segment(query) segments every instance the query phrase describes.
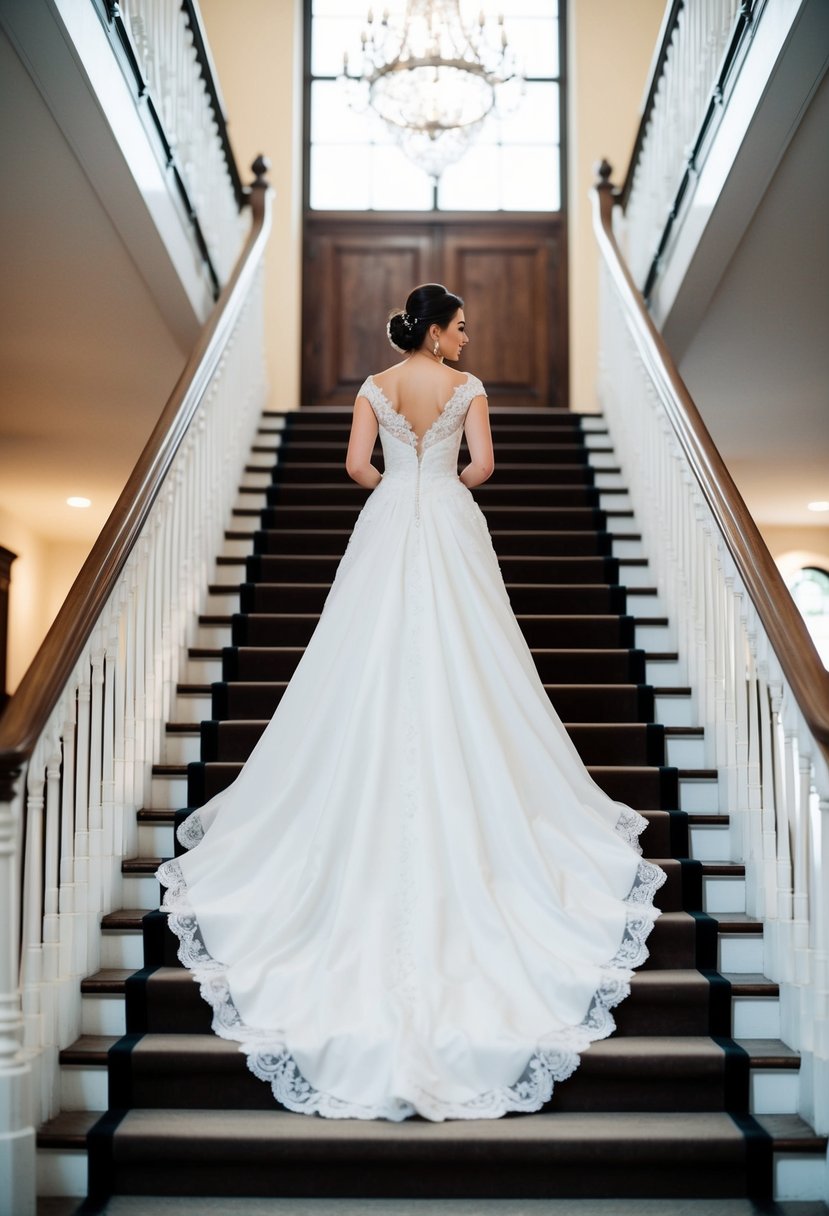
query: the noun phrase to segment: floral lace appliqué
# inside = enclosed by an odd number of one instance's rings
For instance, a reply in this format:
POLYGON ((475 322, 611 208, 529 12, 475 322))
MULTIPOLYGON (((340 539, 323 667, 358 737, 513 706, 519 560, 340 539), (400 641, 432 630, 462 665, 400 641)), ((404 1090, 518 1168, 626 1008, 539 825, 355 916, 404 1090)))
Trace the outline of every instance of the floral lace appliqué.
POLYGON ((462 426, 470 403, 477 396, 486 395, 482 382, 478 378, 468 374, 467 382, 457 386, 440 413, 422 437, 418 437, 409 419, 394 408, 386 395, 370 376, 365 380, 358 393, 369 401, 377 417, 379 425, 396 438, 412 447, 420 459, 427 449, 453 433, 462 426))

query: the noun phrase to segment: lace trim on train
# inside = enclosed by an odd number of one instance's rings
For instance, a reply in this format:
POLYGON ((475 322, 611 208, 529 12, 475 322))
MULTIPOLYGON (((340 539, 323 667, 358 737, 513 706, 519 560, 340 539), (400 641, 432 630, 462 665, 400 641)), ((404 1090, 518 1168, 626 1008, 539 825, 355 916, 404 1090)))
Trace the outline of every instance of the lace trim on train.
MULTIPOLYGON (((259 1030, 246 1026, 234 1005, 223 964, 213 958, 206 949, 187 895, 187 886, 179 862, 173 858, 161 864, 156 875, 166 888, 161 908, 168 911, 168 924, 179 940, 178 958, 200 985, 200 995, 213 1009, 212 1029, 219 1037, 239 1042, 251 1073, 270 1084, 275 1099, 289 1110, 333 1118, 387 1119, 398 1122, 419 1113, 430 1119, 497 1118, 510 1111, 535 1112, 550 1100, 555 1083, 566 1079, 577 1069, 581 1053, 594 1041, 609 1037, 616 1028, 611 1010, 629 995, 631 973, 649 957, 645 942, 655 924, 653 898, 668 876, 659 866, 642 859, 626 901, 628 910, 625 930, 618 950, 602 969, 604 974, 581 1025, 554 1031, 539 1042, 520 1077, 513 1084, 489 1090, 462 1104, 446 1102, 425 1091, 415 1090, 413 1102, 394 1100, 370 1107, 348 1102, 314 1088, 302 1075, 287 1046, 274 1029, 259 1030)), ((641 853, 638 838, 648 821, 636 812, 624 807, 616 825, 615 831, 641 853)), ((204 833, 196 810, 178 827, 178 839, 187 847, 204 833)))

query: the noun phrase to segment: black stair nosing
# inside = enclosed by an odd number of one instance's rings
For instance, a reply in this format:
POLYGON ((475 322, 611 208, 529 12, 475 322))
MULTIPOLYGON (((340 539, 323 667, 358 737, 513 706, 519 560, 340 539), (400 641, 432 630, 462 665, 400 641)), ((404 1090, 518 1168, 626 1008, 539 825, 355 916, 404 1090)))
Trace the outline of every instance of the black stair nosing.
POLYGON ((703 738, 705 733, 705 728, 701 726, 664 726, 666 737, 673 738, 703 738))
POLYGON ((211 684, 195 683, 179 683, 176 687, 176 695, 187 696, 210 696, 212 689, 211 684))

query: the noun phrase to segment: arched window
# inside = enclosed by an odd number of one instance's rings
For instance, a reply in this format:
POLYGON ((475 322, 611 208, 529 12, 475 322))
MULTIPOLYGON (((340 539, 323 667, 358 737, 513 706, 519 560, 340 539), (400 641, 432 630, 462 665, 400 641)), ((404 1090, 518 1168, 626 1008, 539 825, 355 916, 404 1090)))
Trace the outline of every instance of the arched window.
POLYGON ((787 579, 787 585, 798 608, 802 615, 824 665, 829 669, 829 572, 817 567, 808 566, 802 568, 787 579))

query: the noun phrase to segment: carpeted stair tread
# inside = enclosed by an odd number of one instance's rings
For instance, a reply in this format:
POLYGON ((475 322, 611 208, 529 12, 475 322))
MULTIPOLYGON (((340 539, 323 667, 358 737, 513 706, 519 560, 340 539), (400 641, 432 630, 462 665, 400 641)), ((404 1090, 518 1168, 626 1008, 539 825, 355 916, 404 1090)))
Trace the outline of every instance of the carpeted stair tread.
MULTIPOLYGON (((575 647, 568 649, 540 646, 531 648, 535 664, 544 683, 570 684, 579 673, 583 673, 584 683, 591 687, 614 682, 644 686, 646 656, 644 651, 627 647, 589 648, 575 647)), ((303 647, 282 644, 268 647, 226 647, 221 652, 224 681, 256 683, 290 678, 303 652, 303 647)))
MULTIPOLYGON (((610 512, 595 506, 532 506, 501 504, 492 504, 484 510, 490 527, 513 527, 556 526, 571 530, 579 528, 603 528, 610 512)), ((359 503, 326 505, 316 504, 285 505, 256 512, 263 529, 290 527, 301 529, 308 527, 353 527, 360 510, 359 503)), ((627 512, 613 509, 613 516, 629 517, 627 512)))
MULTIPOLYGON (((631 981, 631 995, 614 1010, 618 1035, 721 1035, 730 1033, 730 990, 724 982, 698 970, 666 968, 636 971, 631 981)), ((127 1033, 210 1033, 211 1013, 187 970, 179 966, 165 965, 152 967, 136 972, 122 972, 119 978, 106 980, 106 992, 126 993, 127 1033)))
MULTIPOLYGON (((552 456, 549 460, 521 461, 498 461, 489 482, 494 486, 508 486, 512 488, 526 478, 528 482, 544 482, 562 485, 594 485, 594 469, 587 463, 560 463, 552 456)), ((278 477, 274 477, 274 485, 305 483, 333 483, 349 481, 344 459, 336 461, 279 462, 278 477)), ((620 469, 615 466, 604 466, 601 473, 621 473, 620 469)))
MULTIPOLYGON (((732 1100, 729 1092, 746 1086, 748 1074, 744 1054, 735 1054, 708 1036, 667 1036, 615 1038, 593 1043, 568 1085, 557 1086, 546 1109, 580 1111, 720 1110, 732 1100)), ((182 1091, 187 1093, 192 1109, 273 1109, 273 1096, 250 1072, 236 1043, 205 1034, 147 1034, 140 1037, 128 1036, 112 1046, 111 1099, 117 1107, 179 1107, 182 1091)))
POLYGON ((312 1119, 277 1110, 234 1113, 231 1121, 224 1111, 129 1110, 112 1135, 112 1169, 115 1188, 130 1193, 416 1197, 673 1196, 738 1196, 757 1186, 751 1169, 771 1170, 770 1143, 750 1154, 741 1128, 727 1113, 643 1113, 628 1121, 609 1114, 544 1112, 498 1120, 407 1121, 312 1119))
MULTIPOLYGON (((545 683, 545 687, 552 704, 562 718, 588 723, 652 722, 654 714, 654 698, 649 686, 642 684, 573 685, 545 683)), ((284 692, 293 669, 302 651, 296 647, 293 663, 286 655, 284 679, 267 681, 223 681, 204 689, 212 695, 212 717, 226 721, 263 718, 269 721, 284 692)))
MULTIPOLYGON (((143 934, 143 969, 103 969, 82 984, 84 993, 123 996, 127 1034, 115 1042, 87 1035, 65 1050, 66 1063, 101 1067, 105 1050, 112 1109, 89 1136, 92 1187, 134 1193, 447 1197, 548 1196, 770 1196, 772 1137, 789 1146, 816 1143, 808 1125, 791 1122, 764 1128, 748 1114, 750 1067, 787 1073, 799 1067, 798 1055, 775 1040, 730 1040, 733 997, 776 997, 778 987, 764 976, 718 974, 720 936, 763 934, 763 924, 746 915, 702 913, 707 879, 741 879, 740 864, 690 859, 690 827, 727 826, 728 814, 679 811, 681 779, 683 806, 717 777, 712 769, 666 766, 666 741, 705 737, 700 726, 665 727, 657 722, 657 697, 689 698, 691 688, 671 684, 672 672, 648 683, 655 663, 677 663, 675 651, 635 648, 636 627, 668 623, 644 598, 656 596, 646 557, 613 557, 616 540, 640 538, 624 487, 596 485, 617 471, 608 439, 590 438, 593 454, 605 449, 606 468, 593 468, 581 419, 572 413, 494 408, 490 418, 502 455, 493 478, 472 492, 488 523, 510 599, 549 697, 600 787, 647 816, 642 852, 664 867, 668 879, 655 898, 662 912, 648 940, 649 957, 633 976, 629 996, 613 1011, 618 1031, 585 1052, 579 1067, 542 1113, 446 1123, 311 1119, 276 1108, 269 1088, 251 1074, 237 1045, 210 1033, 211 1011, 177 956, 178 943, 160 907, 118 909, 101 919, 104 933, 143 934)), ((241 554, 218 559, 225 583, 209 585, 217 609, 201 615, 204 627, 230 629, 231 645, 188 648, 192 658, 220 660, 221 680, 178 685, 179 695, 209 699, 210 716, 185 701, 166 731, 171 739, 200 738, 201 761, 153 766, 156 777, 187 778, 187 803, 196 807, 231 782, 270 719, 316 625, 345 546, 369 491, 348 479, 343 461, 353 413, 350 406, 267 415, 249 463, 261 485, 244 487, 228 535, 241 554)), ((167 806, 139 811, 139 822, 169 829, 152 851, 180 848, 173 829, 191 812, 167 806)), ((162 858, 145 856, 125 860, 124 874, 152 878, 162 858)))
MULTIPOLYGON (((545 613, 517 613, 517 619, 528 645, 532 647, 553 636, 560 645, 571 645, 581 648, 587 645, 597 649, 633 646, 635 637, 635 624, 632 616, 609 614, 572 615, 545 613)), ((234 614, 232 629, 233 645, 266 647, 270 644, 295 645, 307 644, 320 618, 317 613, 293 613, 285 612, 264 615, 234 614)))
MULTIPOLYGON (((565 727, 585 764, 606 761, 622 765, 662 765, 665 761, 665 728, 655 724, 629 723, 565 723, 565 727)), ((206 761, 223 760, 245 762, 268 725, 268 719, 228 721, 204 721, 201 725, 201 758, 206 761)))
MULTIPOLYGON (((583 444, 576 442, 566 442, 567 436, 561 435, 552 437, 498 437, 499 458, 503 463, 515 464, 532 463, 537 465, 548 461, 557 465, 586 464, 590 454, 583 444)), ((285 446, 283 450, 277 449, 280 457, 273 467, 276 476, 283 467, 296 463, 329 463, 335 467, 344 467, 344 448, 342 443, 336 439, 327 438, 309 439, 302 437, 285 446)), ((458 457, 468 463, 468 445, 462 444, 458 457)), ((590 451, 605 454, 612 454, 612 448, 598 446, 590 451)), ((379 447, 376 451, 375 462, 382 469, 382 456, 379 447)))
MULTIPOLYGON (((559 486, 540 479, 532 484, 484 486, 474 488, 473 495, 484 512, 490 505, 509 504, 517 499, 525 506, 599 506, 600 498, 614 493, 609 490, 600 490, 593 484, 559 486)), ((348 480, 338 482, 281 482, 269 484, 265 492, 267 506, 298 505, 315 505, 362 504, 368 496, 369 491, 348 480)), ((261 487, 242 487, 239 494, 260 500, 263 492, 261 487)))
MULTIPOLYGON (((612 539, 610 532, 589 529, 566 530, 516 529, 495 529, 491 534, 500 561, 517 556, 553 557, 611 555, 612 539)), ((310 528, 299 530, 285 527, 255 532, 252 551, 257 554, 286 557, 297 555, 335 555, 341 558, 351 535, 352 529, 310 528)), ((617 535, 617 539, 636 539, 635 534, 617 535)))
MULTIPOLYGON (((556 613, 626 613, 627 590, 619 585, 601 584, 510 583, 506 586, 512 608, 517 613, 539 612, 556 613)), ((324 580, 300 582, 286 580, 280 583, 243 583, 238 590, 238 611, 243 613, 264 614, 286 612, 307 612, 320 613, 330 589, 330 584, 324 580)), ((231 613, 220 614, 205 614, 199 618, 200 623, 230 623, 231 613)))
MULTIPOLYGON (((664 807, 670 809, 678 806, 678 769, 668 766, 651 766, 587 765, 590 775, 611 798, 625 802, 636 809, 643 807, 664 807)), ((188 806, 200 806, 229 785, 239 775, 241 763, 195 762, 188 765, 153 765, 153 774, 175 776, 188 772, 188 806)))
MULTIPOLYGON (((499 556, 499 562, 505 582, 586 583, 619 584, 620 559, 607 555, 516 555, 507 553, 499 556)), ((281 581, 287 577, 291 581, 317 581, 321 579, 332 581, 342 554, 255 554, 246 558, 228 557, 217 559, 219 565, 226 567, 237 567, 245 572, 245 581, 254 582, 262 581, 267 582, 281 581)))

